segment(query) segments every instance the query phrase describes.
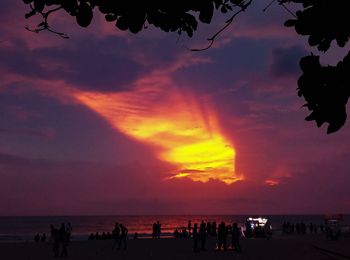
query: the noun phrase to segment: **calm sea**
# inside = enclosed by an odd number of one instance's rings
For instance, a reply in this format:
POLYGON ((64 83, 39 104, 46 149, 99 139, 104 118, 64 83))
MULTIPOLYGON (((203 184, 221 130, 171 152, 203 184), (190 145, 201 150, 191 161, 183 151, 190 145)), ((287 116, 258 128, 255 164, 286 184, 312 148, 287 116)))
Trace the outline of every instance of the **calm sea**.
MULTIPOLYGON (((141 237, 152 234, 152 226, 154 222, 159 221, 162 225, 162 234, 170 236, 173 232, 175 228, 186 227, 189 219, 194 223, 199 223, 203 220, 206 222, 211 221, 231 223, 236 222, 242 225, 248 217, 267 217, 272 225, 274 230, 280 230, 283 221, 288 221, 292 223, 303 221, 307 224, 311 223, 318 224, 324 223, 324 215, 263 215, 259 216, 255 215, 184 215, 148 215, 146 216, 75 216, 21 217, 0 217, 0 242, 9 241, 33 241, 33 236, 37 233, 44 233, 48 236, 50 232, 49 226, 52 224, 57 227, 62 223, 71 223, 73 229, 72 240, 86 240, 89 234, 97 232, 111 232, 115 222, 123 223, 129 230, 129 235, 133 235, 136 231, 141 237)), ((350 225, 350 215, 344 215, 343 225, 350 225)))

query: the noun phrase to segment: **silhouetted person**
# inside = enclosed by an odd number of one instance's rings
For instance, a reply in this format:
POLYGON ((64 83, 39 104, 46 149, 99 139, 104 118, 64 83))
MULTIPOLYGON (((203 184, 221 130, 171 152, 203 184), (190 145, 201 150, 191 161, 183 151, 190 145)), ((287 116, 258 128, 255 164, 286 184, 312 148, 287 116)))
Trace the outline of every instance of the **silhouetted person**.
POLYGON ((306 233, 306 226, 302 221, 300 225, 301 227, 301 233, 304 234, 306 233))
POLYGON ((245 222, 246 232, 246 237, 248 238, 252 237, 253 233, 253 231, 250 223, 248 220, 245 222))
POLYGON ((41 242, 44 243, 46 242, 46 235, 44 232, 41 237, 41 242))
POLYGON ((267 221, 264 227, 264 230, 265 236, 267 239, 268 240, 271 238, 272 232, 271 226, 269 222, 267 221))
POLYGON ((67 245, 69 245, 71 239, 72 229, 71 223, 68 223, 66 229, 66 233, 67 245))
POLYGON ((300 224, 299 222, 295 224, 297 225, 295 226, 297 234, 300 234, 301 231, 300 224))
POLYGON ((156 228, 157 233, 156 231, 156 237, 159 238, 160 238, 161 230, 161 225, 159 221, 157 221, 156 228))
POLYGON ((216 221, 213 221, 211 228, 212 228, 211 232, 211 236, 216 236, 217 226, 216 221))
POLYGON ((211 235, 212 231, 212 228, 210 220, 209 222, 207 222, 206 226, 206 230, 207 236, 211 235))
POLYGON ((282 231, 283 233, 287 233, 287 223, 284 221, 282 225, 282 231))
POLYGON ((52 225, 50 225, 50 239, 52 243, 52 248, 54 256, 54 257, 58 257, 59 255, 59 242, 60 244, 59 238, 59 230, 57 229, 52 225))
POLYGON ((198 252, 198 237, 199 239, 198 231, 198 227, 197 223, 195 223, 193 229, 192 235, 193 239, 193 246, 194 252, 198 252))
POLYGON ((67 257, 68 255, 67 248, 68 244, 68 240, 66 227, 64 223, 62 223, 60 228, 58 232, 59 232, 59 243, 61 247, 61 250, 60 257, 67 257))
POLYGON ((206 242, 206 226, 203 220, 202 221, 200 227, 199 233, 199 237, 201 241, 201 250, 205 250, 206 242))
POLYGON ((157 223, 154 222, 153 224, 152 231, 152 238, 156 238, 157 234, 157 223))
POLYGON ((34 238, 34 242, 38 243, 40 241, 40 237, 39 233, 35 235, 34 238))
POLYGON ((178 229, 176 228, 174 232, 174 237, 177 238, 178 238, 180 234, 179 233, 178 229))
POLYGON ((94 234, 92 232, 88 238, 88 240, 94 240, 95 238, 94 234))
POLYGON ((232 246, 233 250, 238 251, 236 252, 241 252, 240 241, 240 230, 237 224, 238 223, 233 223, 231 231, 232 239, 232 246))
POLYGON ((313 230, 314 228, 312 223, 310 223, 309 226, 310 234, 314 233, 313 232, 313 230))
POLYGON ((124 225, 120 224, 120 228, 121 232, 118 248, 119 249, 120 249, 122 244, 124 244, 123 250, 127 249, 127 238, 128 230, 124 225))
POLYGON ((136 231, 134 235, 134 240, 137 239, 138 239, 138 233, 136 231))
POLYGON ((114 239, 114 242, 112 248, 113 250, 117 245, 118 243, 119 245, 120 235, 120 227, 118 221, 117 223, 116 221, 115 226, 112 232, 112 235, 114 239))
POLYGON ((326 230, 323 229, 325 229, 323 224, 321 222, 320 227, 320 229, 322 233, 326 230))
POLYGON ((189 237, 191 237, 191 233, 192 227, 191 220, 188 221, 188 226, 187 226, 189 234, 189 237))
POLYGON ((182 236, 183 238, 187 238, 188 237, 188 233, 185 227, 183 227, 182 232, 182 236))
POLYGON ((221 222, 218 227, 218 242, 217 240, 218 246, 218 250, 221 250, 222 247, 226 252, 227 233, 227 231, 226 226, 224 222, 221 222))

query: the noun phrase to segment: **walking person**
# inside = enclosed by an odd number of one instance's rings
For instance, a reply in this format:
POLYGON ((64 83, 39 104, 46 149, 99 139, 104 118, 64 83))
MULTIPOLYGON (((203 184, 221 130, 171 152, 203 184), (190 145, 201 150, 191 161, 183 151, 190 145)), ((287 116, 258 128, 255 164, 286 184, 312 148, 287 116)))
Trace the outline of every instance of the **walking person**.
POLYGON ((218 227, 218 248, 219 252, 222 248, 226 251, 227 232, 227 228, 224 222, 221 222, 218 227))
POLYGON ((52 249, 54 257, 58 257, 59 255, 59 230, 57 229, 52 225, 50 225, 50 241, 48 242, 52 243, 52 249))
POLYGON ((155 222, 153 223, 152 234, 152 238, 156 238, 157 234, 157 223, 155 222))
POLYGON ((193 236, 193 242, 194 252, 198 252, 199 251, 198 248, 198 237, 199 239, 198 231, 198 227, 197 223, 195 223, 193 229, 192 238, 193 236))
POLYGON ((200 226, 199 235, 199 237, 201 241, 201 250, 205 251, 206 250, 205 245, 206 247, 206 226, 203 220, 200 226))
POLYGON ((240 230, 237 224, 238 223, 233 223, 231 232, 232 238, 232 249, 237 252, 241 252, 240 241, 240 230))
POLYGON ((117 221, 115 224, 115 227, 112 232, 112 235, 114 239, 114 244, 113 242, 112 251, 117 245, 118 244, 119 246, 120 234, 120 229, 119 224, 117 221))
POLYGON ((188 221, 188 225, 189 239, 191 236, 192 227, 191 220, 188 221))
POLYGON ((128 230, 124 225, 120 224, 120 228, 121 232, 119 242, 118 249, 120 249, 122 244, 124 245, 123 249, 126 250, 127 248, 127 240, 128 230))
POLYGON ((156 231, 157 229, 156 236, 159 240, 160 237, 161 231, 161 225, 159 221, 157 221, 156 228, 157 228, 156 231))
POLYGON ((61 246, 61 250, 60 257, 67 257, 68 255, 67 247, 68 245, 68 240, 66 227, 64 223, 62 223, 58 233, 59 233, 59 243, 61 246))
POLYGON ((265 236, 268 241, 271 237, 272 235, 272 230, 271 226, 269 222, 266 222, 265 226, 264 227, 265 236))

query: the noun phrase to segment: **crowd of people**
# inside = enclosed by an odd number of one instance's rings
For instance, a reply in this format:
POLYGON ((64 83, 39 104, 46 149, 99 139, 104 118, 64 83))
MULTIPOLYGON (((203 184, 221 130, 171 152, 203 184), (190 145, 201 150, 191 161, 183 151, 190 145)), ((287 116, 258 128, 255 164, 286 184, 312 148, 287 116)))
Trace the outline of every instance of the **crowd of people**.
POLYGON ((302 221, 296 223, 292 223, 284 221, 282 225, 282 233, 287 234, 294 234, 292 233, 302 234, 311 233, 309 234, 315 233, 315 234, 319 232, 324 233, 325 231, 325 226, 322 224, 318 225, 311 223, 308 225, 307 225, 302 221))
POLYGON ((253 224, 247 220, 245 223, 245 233, 244 231, 245 237, 250 238, 254 237, 257 238, 265 238, 270 239, 272 235, 272 228, 269 222, 264 223, 266 224, 257 223, 253 224))
POLYGON ((41 236, 38 232, 34 237, 34 242, 39 243, 39 242, 44 243, 45 243, 47 238, 45 233, 44 232, 41 236))
MULTIPOLYGON (((111 232, 102 232, 101 234, 98 232, 89 234, 88 240, 114 240, 113 244, 112 249, 127 249, 128 230, 125 225, 116 222, 114 228, 111 232)), ((137 238, 137 234, 136 232, 134 238, 137 238)))
MULTIPOLYGON (((207 237, 214 237, 216 240, 216 251, 225 251, 230 248, 235 251, 241 252, 240 239, 242 231, 237 223, 229 224, 221 221, 218 225, 215 221, 209 222, 205 222, 202 220, 200 224, 188 221, 187 227, 175 228, 174 235, 175 238, 185 238, 193 240, 193 248, 194 252, 206 251, 206 247, 207 237)), ((70 223, 66 224, 62 223, 60 227, 56 228, 51 224, 50 238, 48 242, 52 244, 52 248, 54 257, 67 257, 68 253, 67 248, 70 242, 72 229, 70 223)), ((125 225, 116 222, 112 232, 91 233, 88 240, 114 240, 112 249, 127 249, 128 230, 125 225)), ((289 234, 295 233, 300 234, 326 232, 326 228, 323 224, 317 225, 311 223, 307 225, 303 222, 292 223, 284 221, 282 225, 282 234, 289 234)), ((271 227, 268 222, 265 226, 255 225, 254 229, 248 220, 246 221, 244 235, 249 238, 249 232, 256 233, 257 238, 260 231, 265 237, 271 234, 271 227)), ((153 224, 152 231, 152 238, 160 238, 161 234, 161 223, 158 221, 153 224)), ((47 238, 44 232, 41 236, 39 233, 34 236, 34 242, 46 242, 47 238)), ((134 239, 138 238, 138 233, 135 233, 134 239)))
POLYGON ((104 240, 113 239, 112 233, 110 232, 102 232, 101 234, 98 232, 94 232, 96 233, 91 233, 88 238, 88 240, 104 240))
POLYGON ((226 251, 228 247, 228 238, 231 237, 231 249, 240 253, 241 249, 239 241, 240 241, 241 230, 236 222, 231 225, 226 225, 225 222, 221 222, 218 226, 215 221, 205 223, 203 220, 198 227, 198 223, 195 223, 192 228, 192 222, 189 220, 187 228, 183 227, 179 229, 177 227, 174 232, 174 238, 193 238, 193 248, 194 252, 205 251, 206 249, 206 245, 207 237, 216 237, 217 241, 217 250, 219 251, 223 250, 226 251))

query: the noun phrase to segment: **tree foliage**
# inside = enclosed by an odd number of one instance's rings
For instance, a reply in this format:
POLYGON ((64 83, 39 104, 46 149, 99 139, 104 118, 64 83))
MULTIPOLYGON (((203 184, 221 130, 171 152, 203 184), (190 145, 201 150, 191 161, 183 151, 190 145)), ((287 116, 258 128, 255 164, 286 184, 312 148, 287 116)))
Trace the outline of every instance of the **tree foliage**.
MULTIPOLYGON (((93 11, 97 10, 104 15, 107 22, 113 22, 117 28, 124 31, 128 30, 133 33, 137 33, 148 25, 152 25, 166 32, 186 32, 189 37, 193 37, 193 33, 197 28, 198 24, 198 20, 203 23, 210 23, 212 19, 215 9, 223 13, 239 8, 244 9, 249 5, 251 1, 239 0, 185 0, 170 1, 152 0, 134 1, 116 0, 23 0, 25 4, 30 5, 31 9, 26 15, 26 19, 37 14, 41 14, 44 18, 48 17, 48 12, 43 10, 51 8, 56 11, 63 8, 68 14, 75 17, 78 24, 83 27, 89 26, 93 18, 93 11), (194 14, 198 12, 198 19, 194 14)), ((43 24, 39 24, 37 29, 42 29, 48 26, 46 18, 43 24)))
MULTIPOLYGON (((104 15, 106 21, 114 23, 121 30, 128 30, 133 33, 137 33, 151 25, 156 27, 166 32, 176 32, 180 34, 184 31, 190 38, 197 29, 199 22, 210 23, 215 11, 232 14, 223 29, 209 38, 210 43, 206 50, 211 45, 220 32, 228 26, 236 15, 246 10, 251 4, 253 0, 179 0, 175 1, 145 0, 136 2, 124 0, 22 0, 31 8, 24 17, 28 18, 34 15, 42 15, 43 21, 34 29, 27 29, 36 32, 48 30, 68 39, 64 33, 57 32, 49 26, 48 19, 50 14, 59 10, 63 10, 76 19, 77 24, 83 27, 89 27, 96 10, 104 15)), ((298 80, 298 95, 304 98, 307 103, 305 105, 312 113, 305 119, 309 121, 314 120, 319 127, 325 123, 329 123, 327 133, 335 132, 343 126, 346 120, 346 106, 350 93, 350 52, 335 66, 322 66, 319 61, 320 57, 312 54, 308 56, 301 58, 300 65, 303 73, 298 80)), ((301 35, 308 36, 308 42, 310 46, 316 46, 320 52, 327 52, 331 47, 332 43, 336 42, 339 47, 345 47, 350 37, 350 1, 344 0, 273 0, 288 9, 287 5, 296 4, 301 5, 301 10, 296 12, 295 19, 291 19, 285 22, 285 26, 294 27, 296 32, 301 35)))
MULTIPOLYGON (((307 121, 315 121, 318 127, 322 126, 325 123, 329 123, 327 133, 331 133, 340 129, 345 123, 347 115, 346 112, 346 107, 350 94, 350 52, 335 66, 321 66, 318 56, 311 55, 301 58, 300 65, 303 73, 298 80, 298 95, 304 98, 306 102, 305 106, 311 111, 310 115, 306 117, 307 121)), ((336 42, 339 47, 345 47, 349 40, 350 36, 350 1, 338 0, 284 0, 283 3, 301 3, 304 9, 296 12, 296 18, 285 22, 285 26, 294 27, 297 33, 301 35, 308 36, 308 42, 310 46, 317 46, 318 50, 322 52, 327 52, 330 48, 332 43, 336 42)))

